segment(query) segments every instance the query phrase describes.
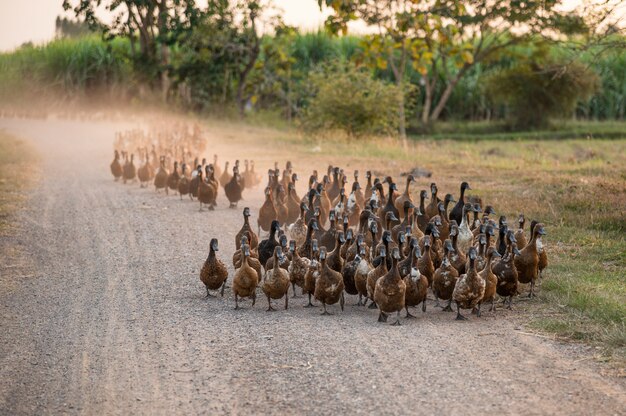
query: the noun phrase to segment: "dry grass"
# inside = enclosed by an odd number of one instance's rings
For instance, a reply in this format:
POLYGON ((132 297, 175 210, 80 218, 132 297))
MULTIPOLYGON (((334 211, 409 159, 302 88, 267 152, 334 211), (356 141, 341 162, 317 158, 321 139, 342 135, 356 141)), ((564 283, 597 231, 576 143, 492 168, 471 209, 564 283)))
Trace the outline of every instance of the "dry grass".
POLYGON ((33 182, 36 170, 33 165, 37 157, 34 150, 29 144, 22 140, 0 131, 0 236, 5 235, 12 230, 12 215, 20 208, 26 197, 26 192, 33 182))

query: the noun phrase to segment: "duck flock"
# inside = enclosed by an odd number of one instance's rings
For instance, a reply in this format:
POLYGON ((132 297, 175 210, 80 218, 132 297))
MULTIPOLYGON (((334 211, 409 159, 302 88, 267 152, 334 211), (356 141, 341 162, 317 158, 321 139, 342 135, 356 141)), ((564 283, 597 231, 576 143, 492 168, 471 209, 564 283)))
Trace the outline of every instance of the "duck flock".
MULTIPOLYGON (((462 181, 458 200, 450 193, 440 199, 438 186, 431 182, 430 191, 421 190, 417 204, 411 197, 410 187, 415 178, 407 175, 404 192, 400 193, 393 177, 374 178, 370 171, 366 172, 366 185, 361 187, 358 171, 354 171, 350 192, 346 191, 349 179, 342 168, 329 166, 324 176, 313 170, 308 180, 307 192, 302 196, 297 195, 296 182, 300 179, 288 161, 282 173, 277 164, 268 173, 264 204, 260 208, 255 228, 251 224, 249 207, 243 208, 243 224, 234 241, 236 250, 231 261, 235 269, 231 284, 237 310, 241 299, 250 298, 254 306, 259 286, 268 301, 268 311, 274 310, 272 300, 283 300, 287 310, 290 287, 294 298, 299 290, 308 300, 306 307, 313 307, 313 299, 320 302, 326 316, 327 306, 338 304, 343 312, 346 294, 358 295, 357 305, 379 310, 379 322, 386 322, 389 315, 396 313, 395 325, 400 325, 400 312, 405 309, 407 318, 412 318, 409 307, 420 307, 425 313, 427 296, 431 293, 438 307, 450 312, 456 307, 456 319, 465 320, 462 310, 468 310, 480 317, 482 304, 490 305, 489 311, 495 313, 497 295, 510 310, 513 297, 520 293, 519 283, 529 284, 529 297, 535 296, 535 285, 549 261, 542 239, 546 232, 543 224, 533 220, 528 235, 524 228, 526 220, 522 213, 517 219, 517 228, 510 227, 505 216, 496 217, 495 209, 478 198, 464 196, 470 185, 462 181), (268 238, 260 240, 262 230, 268 238)), ((135 148, 142 159, 135 173, 134 156, 127 150, 116 150, 110 169, 116 180, 139 180, 142 187, 152 181, 157 191, 170 190, 197 200, 211 210, 215 208, 218 189, 222 186, 232 208, 236 208, 244 189, 258 185, 262 180, 254 170, 254 162, 245 161, 245 172, 240 172, 239 160, 234 163, 230 175, 227 161, 223 173, 219 168, 216 154, 212 163, 193 158, 193 172, 187 171, 187 162, 205 149, 197 130, 177 129, 151 143, 141 131, 119 132, 115 147, 121 149, 135 148)), ((229 274, 224 262, 218 258, 219 241, 215 238, 210 241, 209 253, 200 272, 200 279, 206 288, 207 297, 216 289, 223 296, 229 274)))

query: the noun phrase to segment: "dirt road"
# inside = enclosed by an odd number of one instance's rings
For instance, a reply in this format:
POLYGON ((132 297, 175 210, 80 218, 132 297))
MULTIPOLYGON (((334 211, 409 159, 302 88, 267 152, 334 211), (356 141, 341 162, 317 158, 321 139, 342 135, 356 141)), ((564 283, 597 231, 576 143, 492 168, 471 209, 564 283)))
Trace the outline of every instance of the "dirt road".
MULTIPOLYGON (((198 204, 112 181, 108 169, 114 131, 125 127, 118 123, 0 120, 0 128, 32 140, 43 156, 43 176, 26 209, 19 216, 19 234, 0 241, 0 414, 345 414, 477 414, 626 414, 626 381, 600 376, 593 362, 572 354, 569 347, 525 333, 515 311, 456 323, 451 314, 432 309, 399 327, 378 324, 376 312, 354 306, 356 298, 348 295, 345 313, 332 306, 333 316, 320 316, 320 309, 303 309, 304 299, 295 299, 290 309, 267 314, 264 298, 251 310, 249 301, 237 312, 229 290, 226 297, 205 299, 198 275, 212 236, 220 238, 222 259, 230 260, 241 219, 240 211, 229 210, 223 197, 216 212, 198 212, 198 204)), ((261 202, 260 191, 246 195, 246 203, 256 210, 261 202)))

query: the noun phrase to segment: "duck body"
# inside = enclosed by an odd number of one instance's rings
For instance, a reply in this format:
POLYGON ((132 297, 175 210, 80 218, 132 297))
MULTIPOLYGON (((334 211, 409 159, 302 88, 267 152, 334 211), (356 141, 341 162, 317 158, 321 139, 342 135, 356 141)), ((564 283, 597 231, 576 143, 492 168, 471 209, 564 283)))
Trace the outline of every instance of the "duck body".
POLYGON ((320 250, 320 271, 315 283, 314 298, 321 302, 324 308, 323 316, 329 314, 326 309, 326 306, 335 304, 339 301, 342 312, 344 309, 344 295, 343 297, 344 285, 342 274, 331 269, 326 262, 326 250, 323 246, 320 250))
POLYGON ((129 161, 127 160, 123 167, 123 179, 124 185, 127 181, 134 180, 136 176, 136 169, 134 163, 134 156, 132 153, 129 161))
POLYGON ((414 247, 413 251, 410 256, 412 263, 408 273, 403 278, 406 287, 405 296, 405 301, 406 317, 408 318, 412 317, 408 309, 409 305, 415 307, 422 303, 422 312, 426 312, 426 302, 429 283, 427 278, 421 274, 417 266, 417 261, 421 254, 418 247, 414 247))
POLYGON ((288 298, 287 294, 290 284, 288 271, 279 266, 283 257, 281 246, 275 248, 273 257, 274 259, 274 266, 266 275, 262 285, 262 289, 268 300, 268 311, 274 310, 271 304, 271 299, 280 299, 285 297, 285 309, 288 309, 288 298))
POLYGON ((242 198, 243 187, 240 182, 241 178, 239 174, 235 173, 231 178, 224 186, 224 191, 230 204, 230 208, 236 208, 238 203, 242 198))
POLYGON ((481 303, 491 302, 490 311, 495 311, 495 301, 496 289, 498 281, 497 276, 493 273, 492 268, 492 263, 493 259, 501 256, 494 247, 487 248, 486 259, 486 263, 485 267, 479 274, 481 278, 485 281, 485 291, 481 303))
POLYGON ((392 268, 383 276, 377 280, 374 292, 374 300, 378 306, 380 312, 379 317, 379 322, 386 322, 387 316, 393 312, 397 312, 397 318, 393 325, 400 325, 399 316, 400 312, 405 306, 405 302, 406 284, 400 275, 398 269, 398 261, 400 257, 398 248, 392 249, 392 268))
POLYGON ((205 286, 207 291, 207 298, 210 294, 209 290, 218 290, 221 286, 221 295, 223 296, 225 284, 228 277, 228 272, 226 267, 223 262, 216 257, 216 251, 218 251, 218 243, 217 239, 212 239, 210 245, 210 252, 201 269, 200 274, 200 279, 205 286))
POLYGON ((259 242, 258 248, 259 260, 261 264, 265 266, 269 258, 273 256, 275 248, 280 245, 279 244, 275 237, 279 229, 279 225, 278 221, 274 220, 270 226, 270 234, 268 238, 259 242))
POLYGON ((449 300, 448 305, 443 309, 446 310, 451 311, 452 295, 458 279, 459 273, 455 267, 450 263, 450 255, 454 252, 450 240, 446 240, 446 251, 441 266, 434 272, 432 289, 436 299, 449 300))
POLYGON ((253 231, 249 223, 250 211, 248 207, 245 207, 243 211, 244 222, 241 228, 235 237, 235 244, 239 243, 244 234, 248 233, 250 248, 253 250, 257 248, 258 244, 258 237, 253 231))
POLYGON ((475 248, 471 247, 468 253, 470 260, 470 267, 466 274, 460 276, 457 281, 453 293, 453 299, 457 306, 457 320, 467 319, 460 314, 460 309, 472 309, 480 304, 484 294, 486 285, 484 280, 481 278, 476 270, 475 263, 477 252, 475 248))
POLYGON ((529 297, 534 297, 534 288, 539 272, 539 255, 537 246, 537 242, 541 240, 541 236, 545 234, 544 225, 539 223, 535 225, 532 236, 529 242, 521 251, 519 255, 515 256, 514 263, 518 273, 518 280, 522 283, 530 283, 531 287, 530 288, 529 297))
POLYGON ((291 261, 288 270, 289 275, 289 279, 292 285, 293 289, 293 297, 296 297, 296 285, 302 289, 304 285, 305 276, 311 262, 308 258, 300 256, 297 249, 297 244, 293 239, 290 243, 291 261))
POLYGON ((241 267, 236 270, 233 279, 233 286, 232 288, 236 304, 235 309, 239 309, 238 300, 241 297, 245 298, 248 297, 252 299, 252 306, 254 306, 256 298, 256 290, 259 280, 257 272, 248 264, 249 256, 249 247, 247 247, 243 250, 244 254, 244 258, 241 267))
POLYGON ((114 160, 111 162, 110 167, 111 172, 114 177, 115 181, 119 180, 122 176, 123 175, 123 171, 122 166, 119 159, 120 159, 119 152, 115 149, 114 156, 114 160))
POLYGON ((514 255, 519 252, 515 242, 511 242, 507 253, 503 256, 501 260, 492 264, 492 272, 496 275, 497 279, 496 293, 501 296, 509 300, 507 309, 512 309, 512 297, 518 294, 518 273, 514 263, 514 255))

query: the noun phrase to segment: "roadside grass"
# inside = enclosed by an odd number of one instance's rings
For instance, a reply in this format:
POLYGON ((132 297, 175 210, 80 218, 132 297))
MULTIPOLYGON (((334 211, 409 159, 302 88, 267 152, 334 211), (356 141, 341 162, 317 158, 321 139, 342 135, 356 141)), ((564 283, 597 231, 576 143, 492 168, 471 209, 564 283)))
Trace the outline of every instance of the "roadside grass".
POLYGON ((33 148, 26 142, 18 138, 7 134, 0 130, 0 236, 5 235, 12 229, 12 215, 20 208, 26 197, 26 192, 33 182, 37 170, 32 166, 37 157, 33 148))

